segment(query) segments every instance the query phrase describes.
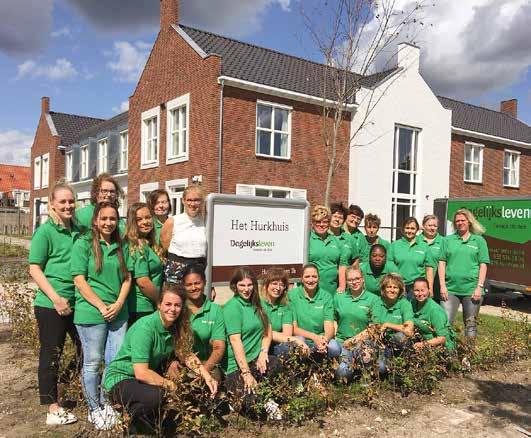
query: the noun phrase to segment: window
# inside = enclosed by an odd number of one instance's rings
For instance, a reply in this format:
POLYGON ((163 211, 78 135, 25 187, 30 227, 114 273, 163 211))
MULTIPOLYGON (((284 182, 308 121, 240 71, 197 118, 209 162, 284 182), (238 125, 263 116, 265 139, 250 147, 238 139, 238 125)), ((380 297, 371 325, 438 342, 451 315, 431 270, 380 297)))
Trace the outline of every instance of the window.
POLYGON ((149 168, 158 166, 158 159, 159 152, 158 148, 159 134, 159 121, 160 111, 159 107, 157 107, 143 113, 142 114, 142 136, 141 159, 141 168, 149 168))
POLYGON ((106 138, 99 141, 98 142, 98 154, 97 169, 97 173, 100 174, 104 172, 107 172, 108 158, 108 142, 107 138, 106 138))
POLYGON ((482 183, 482 180, 483 149, 484 145, 466 142, 464 148, 464 182, 482 183))
POLYGON ((41 186, 41 157, 36 157, 34 161, 34 188, 40 188, 41 186))
POLYGON ((122 171, 126 171, 128 168, 128 131, 122 131, 120 134, 120 143, 119 170, 122 171))
POLYGON ((520 152, 516 151, 509 150, 504 150, 504 155, 503 182, 504 186, 511 187, 519 188, 519 172, 520 156, 520 152))
POLYGON ((189 93, 167 103, 167 163, 169 164, 188 160, 189 126, 189 93))
POLYGON ((396 239, 401 236, 398 230, 400 229, 404 220, 410 216, 415 216, 417 203, 418 171, 418 139, 420 131, 418 129, 401 126, 395 126, 393 165, 392 200, 392 209, 391 213, 392 221, 392 237, 396 239))
POLYGON ((184 212, 183 195, 184 190, 188 184, 188 179, 177 179, 175 180, 171 180, 166 182, 166 191, 168 192, 170 199, 170 215, 174 215, 179 214, 184 212))
POLYGON ((256 131, 256 155, 263 156, 290 159, 290 142, 291 120, 291 108, 284 106, 262 102, 257 102, 256 131))
POLYGON ((160 183, 156 182, 155 183, 151 183, 141 184, 139 188, 140 198, 140 202, 146 202, 149 194, 154 190, 158 189, 159 188, 159 184, 160 183))
POLYGON ((67 181, 72 181, 73 167, 73 156, 71 151, 65 154, 65 176, 67 181))
POLYGON ((237 184, 236 189, 236 194, 251 196, 260 196, 281 199, 306 199, 307 191, 304 189, 297 189, 285 187, 280 187, 256 185, 237 184))
POLYGON ((80 148, 80 178, 84 179, 88 177, 88 164, 89 154, 88 145, 85 145, 80 148))
POLYGON ((16 191, 18 192, 14 192, 15 204, 16 207, 23 207, 23 194, 24 193, 16 191))
POLYGON ((42 168, 42 179, 41 183, 43 188, 48 187, 49 179, 49 154, 46 154, 42 156, 41 166, 42 168))

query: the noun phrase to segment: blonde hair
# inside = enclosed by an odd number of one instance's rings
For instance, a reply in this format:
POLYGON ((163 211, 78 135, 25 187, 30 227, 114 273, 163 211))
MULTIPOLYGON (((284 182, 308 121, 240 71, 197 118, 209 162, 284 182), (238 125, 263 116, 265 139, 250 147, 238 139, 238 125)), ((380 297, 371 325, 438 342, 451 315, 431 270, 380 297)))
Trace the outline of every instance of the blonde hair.
POLYGON ((403 296, 405 292, 405 284, 402 278, 399 274, 395 273, 389 273, 385 275, 381 281, 380 286, 381 296, 384 292, 387 286, 393 284, 397 286, 400 290, 400 296, 403 296))
MULTIPOLYGON (((54 185, 51 189, 49 193, 50 208, 48 210, 48 214, 51 219, 57 224, 61 224, 62 222, 57 213, 50 204, 55 200, 56 194, 59 190, 66 190, 70 192, 75 199, 75 193, 73 189, 70 185, 66 183, 64 179, 59 179, 54 185)), ((75 203, 74 208, 75 210, 75 203)))
POLYGON ((432 214, 428 214, 423 217, 422 223, 423 227, 429 220, 436 220, 438 224, 439 222, 439 220, 437 216, 432 214))
POLYGON ((457 215, 464 215, 469 223, 469 231, 474 234, 478 234, 480 235, 485 232, 485 228, 480 224, 471 211, 465 208, 459 208, 454 214, 452 221, 455 230, 456 228, 455 222, 457 215))
POLYGON ((320 221, 324 219, 326 219, 330 220, 331 216, 331 212, 329 208, 323 205, 315 205, 312 209, 311 216, 312 222, 320 221))
POLYGON ((204 189, 198 184, 194 183, 192 183, 185 188, 183 192, 183 201, 186 201, 187 196, 192 192, 196 192, 199 196, 201 200, 200 214, 204 219, 206 211, 205 204, 206 193, 204 189))

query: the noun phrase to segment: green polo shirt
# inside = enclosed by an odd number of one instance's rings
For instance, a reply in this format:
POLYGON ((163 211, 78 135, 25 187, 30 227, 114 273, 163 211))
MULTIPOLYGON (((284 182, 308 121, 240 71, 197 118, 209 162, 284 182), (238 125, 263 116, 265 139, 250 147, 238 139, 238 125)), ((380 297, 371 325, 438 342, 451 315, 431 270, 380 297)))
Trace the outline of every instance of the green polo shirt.
POLYGON ((156 217, 153 217, 153 224, 154 226, 156 243, 159 245, 160 245, 160 236, 163 225, 156 217))
POLYGON ((219 340, 226 341, 225 326, 222 308, 218 305, 207 299, 206 299, 203 305, 196 314, 190 314, 190 320, 194 338, 193 351, 202 362, 208 360, 212 351, 211 341, 219 340))
POLYGON ((458 233, 454 233, 445 237, 442 241, 440 259, 446 262, 446 269, 445 280, 448 293, 458 296, 471 296, 476 288, 479 280, 479 268, 481 263, 489 264, 490 260, 486 240, 480 235, 474 234, 470 234, 468 240, 464 241, 458 233))
POLYGON ((449 323, 447 315, 444 309, 432 299, 428 297, 421 308, 419 302, 415 299, 412 300, 412 304, 414 315, 414 319, 413 321, 417 330, 422 336, 424 340, 430 340, 436 337, 444 336, 446 338, 445 347, 452 351, 455 347, 455 332, 449 323))
MULTIPOLYGON (((77 226, 73 223, 71 231, 56 223, 50 218, 48 221, 38 227, 35 231, 32 237, 28 260, 30 264, 39 265, 48 281, 58 295, 68 300, 71 307, 74 308, 74 303, 75 289, 72 276, 70 274, 70 263, 73 245, 79 234, 77 226)), ((53 303, 41 289, 38 289, 34 301, 34 306, 49 308, 54 309, 53 303)))
POLYGON ((340 228, 340 234, 336 235, 331 232, 332 235, 336 237, 339 241, 342 247, 347 253, 347 259, 350 266, 359 256, 359 251, 357 239, 353 238, 351 234, 347 233, 343 228, 340 228))
POLYGON ((373 312, 373 308, 378 302, 377 296, 364 290, 358 297, 354 297, 348 291, 344 293, 334 295, 334 301, 335 319, 337 322, 337 328, 336 339, 342 342, 358 334, 367 328, 372 319, 373 312))
MULTIPOLYGON (((238 295, 236 295, 223 306, 223 315, 227 338, 234 334, 240 334, 242 341, 246 357, 248 363, 256 359, 259 355, 264 335, 264 327, 255 306, 250 302, 245 300, 238 295)), ((226 375, 238 370, 238 366, 230 340, 229 339, 224 359, 222 365, 226 375)))
MULTIPOLYGON (((95 209, 95 205, 89 204, 82 208, 76 210, 76 219, 79 225, 80 231, 83 233, 87 233, 91 231, 92 227, 92 220, 94 213, 95 209)), ((120 218, 118 222, 118 228, 121 236, 125 236, 125 231, 126 225, 124 219, 120 218)))
POLYGON ((389 323, 398 324, 402 324, 408 321, 413 322, 413 310, 410 302, 405 297, 401 297, 390 307, 387 306, 384 300, 380 297, 378 301, 373 308, 374 312, 374 322, 378 324, 389 323))
POLYGON ((293 321, 293 317, 292 313, 290 309, 287 305, 280 304, 274 305, 270 303, 263 298, 261 301, 263 307, 266 312, 271 325, 273 331, 278 332, 282 332, 283 325, 292 325, 293 321))
POLYGON ((389 273, 399 273, 398 267, 394 263, 387 260, 380 274, 378 276, 373 272, 369 262, 364 262, 360 264, 360 268, 364 277, 365 287, 366 290, 376 295, 380 296, 381 289, 380 284, 383 277, 389 273))
MULTIPOLYGON (((117 252, 118 244, 116 243, 109 245, 100 240, 100 245, 102 252, 102 268, 100 272, 96 272, 95 261, 90 234, 81 237, 74 243, 70 268, 71 276, 83 275, 92 289, 100 298, 107 305, 114 303, 118 298, 122 284, 124 280, 124 276, 121 270, 117 252)), ((75 308, 74 324, 102 324, 106 322, 98 309, 91 304, 82 296, 76 287, 75 296, 76 301, 75 308)), ((116 321, 127 320, 129 315, 127 301, 116 318, 116 321)), ((123 249, 124 260, 127 266, 129 265, 128 260, 128 251, 126 246, 123 249)))
POLYGON ((293 321, 297 323, 298 327, 315 334, 324 335, 324 321, 334 321, 334 308, 332 296, 319 286, 313 298, 306 296, 303 286, 299 286, 290 290, 288 294, 289 306, 293 314, 293 321))
POLYGON ((390 243, 386 240, 378 236, 373 244, 369 243, 365 235, 363 238, 359 239, 359 246, 360 244, 359 252, 360 262, 369 262, 369 256, 372 245, 379 244, 383 246, 386 250, 387 254, 389 253, 390 243))
POLYGON ((135 379, 133 364, 148 364, 149 369, 161 373, 160 367, 164 362, 169 359, 174 350, 174 340, 172 334, 163 326, 159 311, 140 319, 128 330, 121 346, 115 358, 109 365, 106 370, 103 385, 104 389, 108 392, 118 383, 127 379, 135 379))
POLYGON ((320 279, 319 284, 324 290, 330 294, 335 294, 338 286, 338 266, 348 266, 350 254, 346 247, 340 243, 336 236, 329 233, 323 241, 313 229, 310 234, 309 245, 309 254, 308 261, 316 265, 318 269, 320 279))
MULTIPOLYGON (((149 278, 157 289, 160 291, 163 280, 163 268, 161 260, 149 245, 145 244, 141 249, 137 249, 129 258, 129 266, 134 280, 145 277, 149 278)), ((155 310, 156 306, 148 297, 143 294, 138 284, 134 281, 132 289, 128 297, 128 308, 130 313, 137 312, 151 312, 155 310)))
POLYGON ((394 262, 397 267, 406 285, 411 285, 417 277, 426 277, 426 265, 435 268, 437 264, 428 247, 424 242, 416 240, 411 243, 403 237, 391 244, 388 259, 394 262))
POLYGON ((429 247, 432 256, 437 263, 437 265, 434 270, 434 274, 433 295, 436 300, 440 302, 440 283, 438 273, 438 262, 440 259, 440 251, 442 243, 443 237, 439 234, 430 242, 427 241, 422 233, 417 236, 417 240, 422 241, 429 247))

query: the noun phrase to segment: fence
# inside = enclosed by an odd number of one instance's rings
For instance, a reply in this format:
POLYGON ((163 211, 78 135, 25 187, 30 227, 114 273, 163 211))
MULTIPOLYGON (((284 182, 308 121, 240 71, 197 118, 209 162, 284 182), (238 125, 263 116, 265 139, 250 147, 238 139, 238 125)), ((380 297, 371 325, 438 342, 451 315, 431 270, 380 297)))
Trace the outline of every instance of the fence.
POLYGON ((8 207, 0 208, 0 234, 11 235, 21 235, 25 236, 31 234, 31 223, 29 211, 16 207, 6 208, 8 207))

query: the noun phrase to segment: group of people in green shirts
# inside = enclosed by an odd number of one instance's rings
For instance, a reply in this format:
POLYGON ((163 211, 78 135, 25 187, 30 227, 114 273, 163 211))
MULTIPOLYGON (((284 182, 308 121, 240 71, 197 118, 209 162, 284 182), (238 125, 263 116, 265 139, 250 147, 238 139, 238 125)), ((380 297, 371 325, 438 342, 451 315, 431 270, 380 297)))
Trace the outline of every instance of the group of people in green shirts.
MULTIPOLYGON (((48 405, 47 424, 60 425, 76 422, 76 417, 58 404, 58 365, 67 333, 82 356, 82 386, 89 410, 88 419, 97 429, 107 430, 115 426, 121 418, 115 407, 127 410, 132 417, 152 421, 160 411, 165 392, 176 388, 171 376, 183 365, 200 375, 214 397, 221 382, 229 392, 241 397, 243 408, 254 404, 256 383, 267 376, 273 376, 282 368, 282 359, 295 351, 318 358, 327 356, 337 361, 336 375, 350 380, 359 368, 376 361, 384 375, 388 357, 404 348, 455 348, 455 335, 451 326, 460 303, 463 307, 466 335, 475 336, 475 321, 481 301, 488 253, 477 222, 468 210, 458 210, 454 222, 456 233, 443 239, 437 233, 436 217, 430 216, 423 222, 423 234, 416 235, 420 227, 413 217, 405 221, 402 238, 390 244, 378 236, 379 218, 370 214, 365 217, 365 236, 358 229, 364 214, 359 207, 317 206, 312 209, 312 229, 309 239, 309 263, 303 268, 299 285, 291 288, 286 272, 276 268, 269 269, 259 283, 251 268, 237 268, 229 284, 234 296, 221 307, 206 297, 204 264, 185 264, 178 283, 163 282, 165 255, 160 242, 160 232, 169 210, 169 196, 161 189, 148 196, 148 203, 134 203, 128 210, 126 224, 120 219, 117 207, 121 189, 111 175, 103 174, 94 179, 90 205, 76 212, 73 188, 59 181, 52 189, 49 199, 49 220, 37 228, 33 236, 29 256, 30 272, 38 287, 34 305, 41 343, 38 374, 41 405, 48 405), (375 330, 382 334, 385 347, 373 344, 375 330), (101 362, 105 370, 100 378, 101 362)), ((270 418, 281 419, 282 413, 273 399, 264 406, 270 418)), ((196 189, 194 204, 200 191, 196 189)))

